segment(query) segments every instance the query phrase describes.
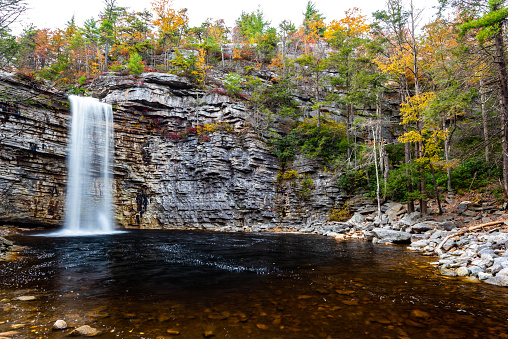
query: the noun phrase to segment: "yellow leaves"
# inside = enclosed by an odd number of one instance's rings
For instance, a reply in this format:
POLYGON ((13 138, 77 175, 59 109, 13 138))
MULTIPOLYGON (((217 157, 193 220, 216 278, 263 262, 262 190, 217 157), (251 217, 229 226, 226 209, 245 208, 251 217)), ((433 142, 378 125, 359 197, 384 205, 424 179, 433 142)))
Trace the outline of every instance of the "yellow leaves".
POLYGON ((241 50, 240 49, 235 47, 234 49, 233 47, 233 59, 242 59, 241 52, 241 50))
POLYGON ((188 23, 189 20, 185 9, 175 10, 177 9, 172 8, 173 4, 173 0, 154 0, 151 4, 152 8, 156 15, 156 19, 153 20, 153 24, 159 27, 160 31, 163 35, 180 35, 188 23))
POLYGON ((443 130, 433 124, 427 124, 423 125, 422 114, 435 97, 435 93, 431 92, 427 92, 411 97, 405 102, 401 104, 401 110, 402 121, 400 124, 416 123, 421 126, 415 130, 409 131, 399 136, 398 140, 402 143, 416 143, 420 145, 422 153, 415 160, 420 166, 425 167, 429 162, 437 167, 441 166, 442 141, 445 140, 449 132, 448 130, 443 130))
POLYGON ((419 142, 423 141, 423 136, 419 133, 415 131, 410 131, 408 132, 403 134, 399 136, 398 140, 402 143, 411 142, 419 142))
POLYGON ((197 127, 197 133, 198 135, 205 134, 209 134, 219 130, 221 131, 230 132, 234 132, 234 126, 228 123, 222 122, 215 122, 217 123, 213 123, 201 125, 197 127))
POLYGON ((392 75, 397 76, 406 73, 407 70, 413 67, 414 60, 413 56, 410 51, 409 46, 404 46, 398 47, 393 55, 387 58, 377 57, 374 61, 378 67, 383 73, 392 75))
POLYGON ((353 7, 345 12, 346 17, 337 21, 333 20, 327 27, 327 31, 325 33, 325 39, 331 39, 338 33, 345 33, 349 37, 361 37, 365 35, 370 31, 370 27, 367 22, 368 22, 367 17, 361 14, 361 10, 356 7, 353 7))
POLYGON ((270 68, 274 68, 278 70, 279 72, 283 70, 284 66, 284 63, 282 55, 279 53, 276 57, 271 60, 271 64, 269 66, 270 68))
POLYGON ((207 70, 211 68, 211 67, 206 65, 205 57, 206 53, 204 49, 202 48, 198 50, 198 53, 196 63, 196 71, 194 71, 198 83, 203 83, 205 82, 206 74, 207 70))
POLYGON ((435 97, 435 92, 426 92, 409 98, 406 102, 401 103, 400 114, 401 112, 402 120, 401 125, 406 124, 413 122, 417 122, 420 118, 420 114, 424 111, 435 97))

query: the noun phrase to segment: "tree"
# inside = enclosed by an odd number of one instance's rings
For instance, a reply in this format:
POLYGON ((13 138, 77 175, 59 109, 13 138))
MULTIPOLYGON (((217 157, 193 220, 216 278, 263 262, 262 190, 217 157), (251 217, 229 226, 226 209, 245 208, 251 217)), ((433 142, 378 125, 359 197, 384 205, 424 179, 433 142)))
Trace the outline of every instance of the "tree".
MULTIPOLYGON (((352 121, 355 108, 368 105, 375 102, 381 87, 381 82, 378 74, 375 70, 374 64, 370 55, 368 55, 370 41, 367 36, 370 30, 366 17, 362 15, 358 8, 353 8, 345 12, 345 18, 338 20, 333 20, 327 27, 325 34, 326 40, 335 51, 327 58, 327 63, 329 67, 333 68, 336 72, 330 81, 335 90, 329 96, 329 100, 338 101, 345 107, 346 117, 347 134, 348 142, 351 142, 352 121)), ((351 148, 348 151, 348 158, 351 159, 351 148)))
POLYGON ((463 33, 472 30, 476 30, 476 36, 479 42, 483 43, 488 40, 494 40, 494 53, 492 62, 497 66, 499 98, 499 103, 502 139, 503 177, 503 186, 506 194, 508 195, 508 76, 506 68, 506 62, 504 36, 503 27, 508 16, 508 9, 503 4, 504 0, 490 0, 488 3, 488 10, 480 17, 465 23, 460 27, 463 33))
POLYGON ((162 46, 164 55, 163 60, 164 64, 163 66, 167 71, 169 67, 169 51, 172 45, 178 47, 178 46, 183 35, 187 27, 188 23, 187 9, 181 9, 177 10, 173 8, 173 0, 155 0, 151 3, 152 8, 155 13, 155 17, 153 24, 159 28, 159 42, 162 46))
POLYGON ((325 33, 326 27, 324 24, 325 17, 317 10, 315 3, 308 1, 305 12, 303 14, 304 16, 303 25, 306 34, 310 34, 316 30, 321 37, 325 33))
POLYGON ((269 27, 270 22, 264 20, 264 15, 261 9, 259 7, 255 12, 247 13, 243 12, 238 20, 237 18, 236 24, 238 35, 238 40, 242 43, 250 47, 251 51, 255 51, 256 55, 255 56, 257 61, 261 61, 264 59, 271 59, 277 46, 277 38, 276 29, 269 27), (252 46, 256 46, 253 49, 252 46))
POLYGON ((112 42, 116 36, 115 26, 117 22, 120 13, 126 9, 116 6, 117 0, 104 0, 104 4, 105 6, 104 10, 101 14, 101 25, 99 30, 102 34, 102 38, 105 44, 104 61, 104 71, 108 71, 108 61, 110 49, 112 42))
POLYGON ((144 70, 144 65, 143 65, 141 56, 137 53, 132 53, 130 56, 127 66, 127 67, 131 72, 129 73, 138 75, 141 74, 144 70))
POLYGON ((24 13, 27 9, 27 4, 25 0, 0 0, 0 70, 8 70, 13 65, 14 59, 20 46, 16 42, 16 38, 11 33, 10 26, 19 19, 20 15, 24 13))

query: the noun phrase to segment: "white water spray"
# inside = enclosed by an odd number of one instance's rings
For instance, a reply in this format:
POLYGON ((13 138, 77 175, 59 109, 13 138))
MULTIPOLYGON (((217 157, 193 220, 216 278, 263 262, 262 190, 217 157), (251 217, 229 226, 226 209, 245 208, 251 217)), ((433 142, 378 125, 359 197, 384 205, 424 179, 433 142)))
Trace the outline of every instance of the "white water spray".
POLYGON ((95 99, 75 96, 70 96, 72 117, 70 136, 70 144, 68 156, 68 176, 66 206, 64 228, 57 234, 64 235, 88 235, 114 233, 115 229, 112 214, 112 166, 114 142, 113 127, 113 117, 111 105, 102 103, 95 99))

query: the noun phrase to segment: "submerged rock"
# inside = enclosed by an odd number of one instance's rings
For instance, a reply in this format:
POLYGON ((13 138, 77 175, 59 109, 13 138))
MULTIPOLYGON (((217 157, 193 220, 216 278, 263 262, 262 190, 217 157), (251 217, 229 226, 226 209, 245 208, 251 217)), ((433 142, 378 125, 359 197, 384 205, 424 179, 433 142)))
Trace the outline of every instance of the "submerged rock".
POLYGON ((60 319, 53 324, 52 329, 55 330, 62 330, 67 328, 68 327, 67 323, 64 320, 60 319))
POLYGON ((38 299, 34 296, 20 296, 14 299, 17 301, 32 301, 38 299))
POLYGON ((97 329, 92 327, 88 325, 84 325, 84 326, 79 327, 68 334, 71 336, 87 336, 89 337, 98 336, 100 333, 97 329))

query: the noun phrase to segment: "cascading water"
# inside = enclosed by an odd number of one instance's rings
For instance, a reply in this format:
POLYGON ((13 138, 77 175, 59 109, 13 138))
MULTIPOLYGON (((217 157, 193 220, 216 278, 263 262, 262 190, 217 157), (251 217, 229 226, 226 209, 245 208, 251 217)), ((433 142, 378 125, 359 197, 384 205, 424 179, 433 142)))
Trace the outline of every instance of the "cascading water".
POLYGON ((112 166, 114 142, 113 127, 113 117, 111 105, 102 103, 95 99, 75 96, 70 96, 72 119, 70 134, 70 144, 68 156, 68 172, 67 195, 64 228, 58 234, 65 235, 86 235, 114 233, 114 227, 112 215, 112 166))

